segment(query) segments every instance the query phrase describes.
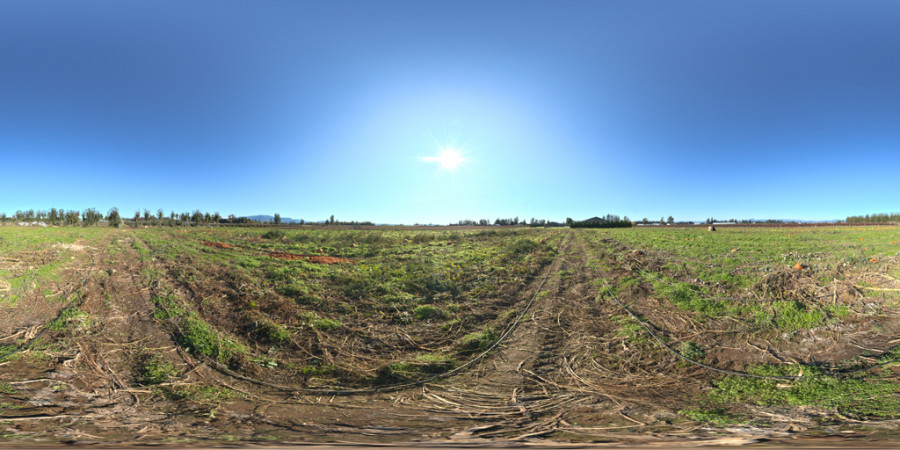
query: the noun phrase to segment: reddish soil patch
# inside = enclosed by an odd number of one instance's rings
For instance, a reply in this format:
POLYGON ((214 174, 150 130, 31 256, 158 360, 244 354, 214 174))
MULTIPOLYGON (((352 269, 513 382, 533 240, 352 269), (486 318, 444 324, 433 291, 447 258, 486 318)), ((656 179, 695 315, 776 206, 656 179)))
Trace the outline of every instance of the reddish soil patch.
POLYGON ((219 248, 223 249, 234 248, 234 246, 227 244, 222 243, 205 241, 201 241, 204 245, 215 248, 219 248))
POLYGON ((286 260, 306 260, 311 263, 324 264, 353 263, 353 260, 344 258, 318 255, 305 255, 282 252, 271 252, 270 256, 277 259, 286 260))

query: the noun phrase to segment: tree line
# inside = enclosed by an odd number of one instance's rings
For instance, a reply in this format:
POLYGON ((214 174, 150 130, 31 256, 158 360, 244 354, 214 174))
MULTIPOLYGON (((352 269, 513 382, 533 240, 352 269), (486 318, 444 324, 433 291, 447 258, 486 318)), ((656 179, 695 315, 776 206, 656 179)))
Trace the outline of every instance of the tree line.
POLYGON ((488 219, 473 220, 469 219, 460 220, 456 223, 450 223, 449 226, 489 226, 493 225, 502 226, 519 226, 542 227, 564 226, 565 224, 542 219, 531 218, 530 221, 522 220, 518 217, 512 218, 496 218, 493 222, 488 219))
MULTIPOLYGON (((286 224, 282 223, 280 214, 276 213, 272 221, 255 220, 244 216, 239 217, 231 214, 224 218, 219 212, 204 212, 198 209, 178 213, 171 211, 167 214, 160 208, 154 213, 147 209, 135 211, 134 215, 129 218, 124 217, 117 208, 113 207, 104 215, 95 208, 88 208, 81 211, 52 208, 48 210, 17 210, 13 216, 8 216, 5 212, 0 212, 0 223, 11 221, 22 223, 40 222, 56 226, 93 226, 105 221, 109 226, 118 227, 125 225, 136 226, 199 226, 232 225, 270 224, 283 225, 303 225, 308 223, 303 220, 286 224)), ((336 221, 333 214, 329 219, 315 224, 320 225, 375 225, 369 221, 336 221)))
POLYGON ((604 217, 596 217, 582 221, 571 221, 571 219, 567 219, 571 228, 625 228, 633 226, 633 222, 627 217, 621 218, 616 215, 608 214, 604 217))
POLYGON ((870 214, 855 216, 848 216, 846 219, 846 223, 900 223, 900 213, 896 212, 891 213, 886 213, 870 214))

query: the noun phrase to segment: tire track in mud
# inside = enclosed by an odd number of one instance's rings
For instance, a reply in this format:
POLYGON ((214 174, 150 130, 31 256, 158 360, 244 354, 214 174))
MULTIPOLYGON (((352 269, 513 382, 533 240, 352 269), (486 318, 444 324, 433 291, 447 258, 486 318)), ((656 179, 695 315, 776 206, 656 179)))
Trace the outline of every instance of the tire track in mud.
POLYGON ((521 289, 519 307, 514 310, 520 320, 506 331, 500 345, 484 357, 478 356, 473 366, 437 383, 430 382, 420 387, 409 387, 399 392, 378 389, 357 392, 346 396, 321 395, 295 390, 289 399, 268 393, 258 392, 258 399, 270 404, 253 412, 259 422, 294 432, 319 433, 340 426, 343 435, 354 429, 365 430, 373 436, 427 436, 439 439, 452 437, 457 440, 545 434, 548 415, 557 414, 565 406, 584 400, 586 396, 561 392, 536 374, 535 369, 550 373, 562 341, 554 329, 559 326, 560 309, 567 291, 565 281, 557 275, 562 271, 575 269, 572 252, 573 233, 565 235, 556 257, 530 283, 521 289), (378 423, 383 430, 373 430, 372 423, 378 423), (300 424, 292 417, 304 417, 300 424))
POLYGON ((430 411, 480 421, 478 425, 453 433, 450 437, 456 439, 530 439, 557 432, 571 425, 563 418, 578 408, 612 407, 609 400, 585 389, 573 388, 570 364, 582 344, 577 338, 592 332, 603 332, 605 321, 592 319, 601 313, 593 299, 592 279, 586 265, 586 254, 577 245, 577 232, 569 231, 556 259, 544 271, 552 278, 544 287, 529 315, 500 350, 483 362, 478 369, 443 386, 430 386, 423 390, 419 405, 430 411), (580 332, 574 333, 573 328, 579 328, 580 332))
MULTIPOLYGON (((133 439, 132 431, 167 418, 165 414, 140 401, 136 393, 145 391, 134 387, 131 381, 132 354, 141 346, 168 346, 168 336, 155 328, 147 295, 141 288, 139 270, 145 266, 128 245, 120 246, 121 252, 115 255, 106 250, 113 240, 123 237, 116 233, 100 241, 90 253, 91 265, 82 281, 78 282, 78 298, 63 309, 79 311, 54 330, 44 345, 50 343, 54 356, 40 363, 33 359, 18 360, 14 367, 8 367, 4 379, 13 378, 15 396, 31 405, 17 407, 17 417, 6 415, 1 419, 20 423, 15 430, 27 435, 35 430, 70 436, 75 440, 84 436, 95 437, 101 435, 111 439, 133 439), (83 421, 76 426, 72 421, 83 421)), ((132 237, 119 239, 123 243, 130 244, 132 237)))
POLYGON ((698 383, 686 378, 694 372, 689 368, 676 373, 666 372, 673 362, 647 364, 647 349, 637 348, 617 333, 621 326, 611 318, 624 314, 614 303, 597 299, 602 287, 596 283, 598 277, 615 276, 612 272, 600 271, 590 265, 596 256, 608 262, 610 254, 595 255, 587 250, 579 231, 570 230, 560 248, 558 257, 546 270, 552 274, 530 316, 500 350, 482 363, 479 369, 441 386, 428 386, 416 400, 421 411, 458 418, 460 424, 467 420, 474 424, 448 435, 451 439, 475 442, 487 442, 491 439, 534 440, 577 440, 600 436, 630 443, 678 439, 683 427, 670 425, 684 399, 692 394, 698 383), (607 368, 596 359, 621 363, 607 368))

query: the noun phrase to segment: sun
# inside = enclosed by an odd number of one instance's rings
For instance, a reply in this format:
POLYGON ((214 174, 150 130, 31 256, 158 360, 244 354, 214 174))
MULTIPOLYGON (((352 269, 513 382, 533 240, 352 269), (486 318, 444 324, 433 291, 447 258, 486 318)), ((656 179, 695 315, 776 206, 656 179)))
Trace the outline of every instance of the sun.
POLYGON ((457 150, 450 148, 443 148, 441 151, 439 156, 433 157, 427 157, 423 159, 426 161, 439 163, 442 169, 452 170, 460 166, 465 160, 457 150))
POLYGON ((438 158, 438 162, 439 162, 442 168, 451 170, 454 169, 462 163, 463 159, 459 152, 453 149, 444 149, 438 158))

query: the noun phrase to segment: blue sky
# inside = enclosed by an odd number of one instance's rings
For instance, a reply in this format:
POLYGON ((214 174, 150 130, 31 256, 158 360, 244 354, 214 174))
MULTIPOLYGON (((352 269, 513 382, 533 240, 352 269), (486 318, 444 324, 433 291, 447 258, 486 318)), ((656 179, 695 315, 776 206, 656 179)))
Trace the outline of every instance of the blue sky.
POLYGON ((465 218, 532 217, 560 220, 612 213, 636 219, 673 215, 678 220, 745 218, 833 219, 849 215, 900 210, 896 180, 900 167, 900 5, 891 1, 436 1, 23 1, 0 1, 0 210, 118 208, 128 215, 137 209, 200 210, 240 215, 280 213, 287 217, 321 220, 329 217, 390 223, 446 223, 465 218), (467 160, 453 172, 423 159, 437 155, 442 147, 455 147, 467 160))

